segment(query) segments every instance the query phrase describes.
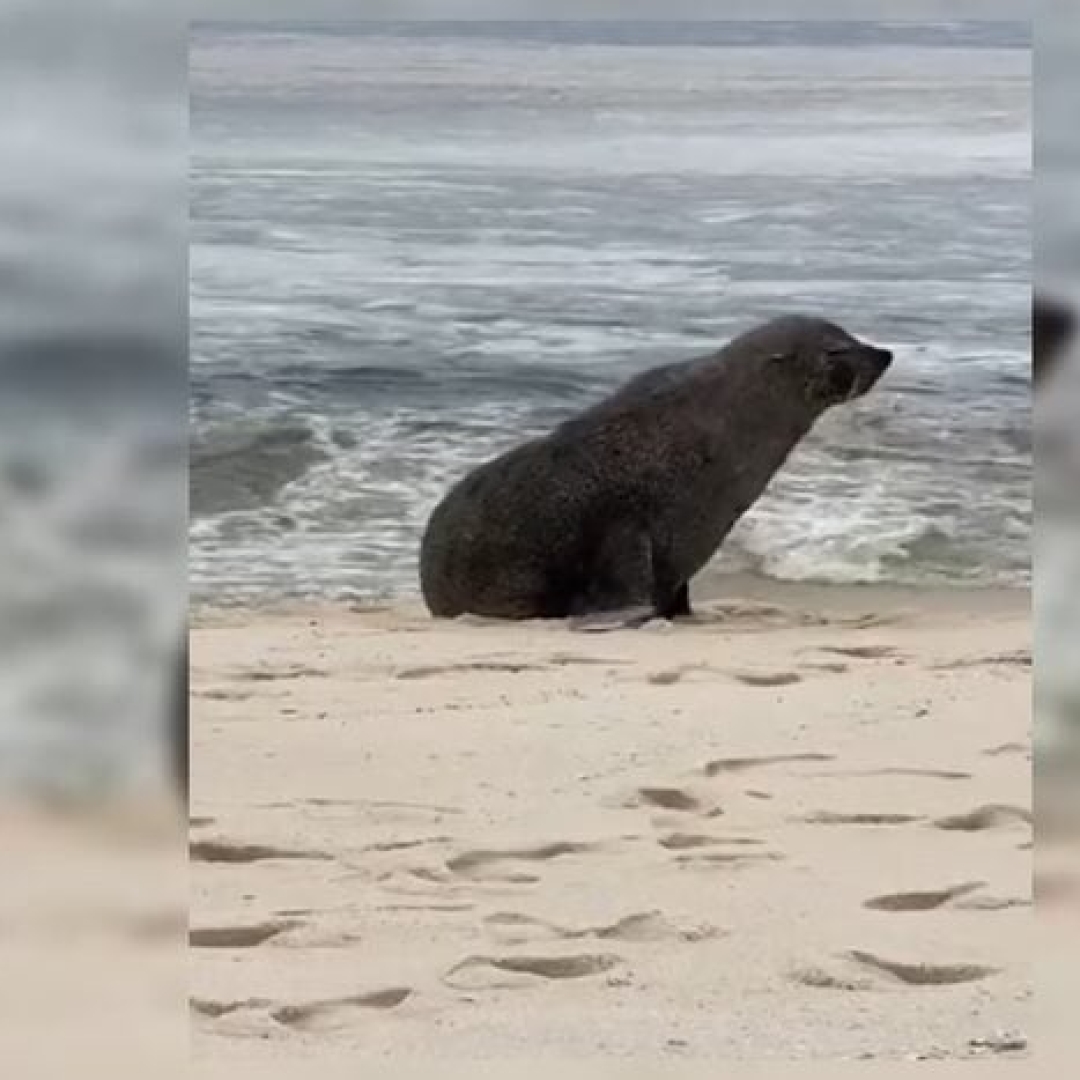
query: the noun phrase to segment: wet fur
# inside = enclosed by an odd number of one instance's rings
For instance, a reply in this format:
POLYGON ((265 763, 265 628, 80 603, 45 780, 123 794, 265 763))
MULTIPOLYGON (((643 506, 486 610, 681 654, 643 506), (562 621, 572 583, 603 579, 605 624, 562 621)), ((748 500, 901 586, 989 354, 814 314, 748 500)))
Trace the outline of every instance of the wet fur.
POLYGON ((689 580, 707 562, 825 408, 869 390, 892 356, 860 342, 826 321, 791 315, 752 330, 712 355, 643 372, 604 400, 554 430, 483 465, 457 484, 432 514, 421 546, 421 585, 426 602, 435 616, 452 617, 465 613, 507 618, 557 618, 630 610, 672 617, 689 614, 689 580))

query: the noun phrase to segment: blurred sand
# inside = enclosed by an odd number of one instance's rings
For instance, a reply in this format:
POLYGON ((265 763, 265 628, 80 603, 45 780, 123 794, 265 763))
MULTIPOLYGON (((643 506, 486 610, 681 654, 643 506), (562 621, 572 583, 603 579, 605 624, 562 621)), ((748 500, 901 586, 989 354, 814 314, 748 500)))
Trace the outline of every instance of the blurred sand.
POLYGON ((1028 597, 1019 593, 920 594, 877 590, 791 589, 704 606, 697 624, 590 635, 553 625, 435 624, 416 607, 203 613, 193 633, 192 1018, 195 1058, 205 1070, 260 1066, 260 1076, 307 1076, 309 1069, 370 1058, 459 1060, 614 1057, 640 1059, 1009 1058, 1025 1054, 1031 1004, 1030 658, 1028 597))
POLYGON ((152 1075, 159 1080, 186 1075, 187 1032, 177 1005, 184 992, 186 969, 183 945, 187 913, 187 874, 175 801, 151 794, 135 799, 49 810, 7 800, 0 809, 0 855, 5 869, 0 881, 0 961, 5 977, 0 987, 0 1055, 11 1075, 105 1077, 116 1080, 152 1075))

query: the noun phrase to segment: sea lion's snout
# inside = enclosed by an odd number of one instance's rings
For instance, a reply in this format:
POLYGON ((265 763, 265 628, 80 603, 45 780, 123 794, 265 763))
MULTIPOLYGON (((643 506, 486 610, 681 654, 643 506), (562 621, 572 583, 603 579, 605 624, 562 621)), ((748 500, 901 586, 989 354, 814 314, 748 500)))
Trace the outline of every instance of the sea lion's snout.
MULTIPOLYGON (((874 382, 886 372, 893 360, 893 354, 890 349, 868 346, 869 360, 869 365, 874 374, 874 382)), ((870 385, 874 385, 872 381, 870 385)))
POLYGON ((861 396, 869 391, 884 374, 892 363, 893 355, 891 350, 861 343, 855 361, 855 378, 850 392, 844 400, 851 400, 861 396))
POLYGON ((872 352, 881 368, 882 372, 886 370, 893 360, 893 354, 891 350, 872 347, 872 352))
POLYGON ((893 351, 860 340, 833 323, 821 320, 802 320, 797 328, 803 336, 801 363, 794 369, 805 373, 808 400, 819 410, 854 400, 868 392, 892 364, 893 351))
POLYGON ((849 338, 844 343, 826 346, 816 365, 816 372, 811 382, 811 395, 822 408, 855 400, 868 392, 887 370, 893 359, 892 351, 849 338))

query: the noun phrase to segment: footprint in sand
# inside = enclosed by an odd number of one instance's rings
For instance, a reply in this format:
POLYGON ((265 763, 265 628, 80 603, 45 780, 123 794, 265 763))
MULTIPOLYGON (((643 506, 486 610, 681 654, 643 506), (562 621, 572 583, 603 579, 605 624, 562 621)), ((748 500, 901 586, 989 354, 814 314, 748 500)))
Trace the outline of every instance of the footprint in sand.
POLYGON ((964 771, 914 767, 882 767, 884 768, 857 770, 841 770, 813 773, 813 777, 835 777, 868 778, 894 776, 899 777, 922 778, 949 781, 960 781, 972 779, 972 774, 964 771))
POLYGON ((982 887, 986 883, 980 882, 970 882, 940 889, 894 893, 874 897, 865 901, 864 907, 872 910, 888 912, 923 912, 937 909, 960 897, 966 896, 982 887))
POLYGON ((957 670, 967 668, 986 666, 995 667, 1021 667, 1030 668, 1032 664, 1032 654, 1024 649, 1013 652, 976 657, 959 658, 955 660, 935 665, 933 670, 957 670))
POLYGON ((596 852, 601 850, 601 845, 590 843, 568 842, 554 842, 536 847, 516 849, 468 851, 449 859, 446 864, 447 869, 455 875, 476 880, 486 880, 515 883, 535 883, 538 879, 535 875, 507 869, 507 864, 543 862, 562 857, 596 852))
POLYGON ((546 665, 523 662, 491 660, 476 660, 478 661, 448 665, 430 665, 399 669, 394 672, 394 678, 401 680, 412 680, 474 672, 481 672, 497 674, 517 674, 529 671, 539 671, 546 670, 546 665))
POLYGON ((566 928, 542 919, 518 913, 496 913, 485 918, 484 923, 490 933, 503 944, 524 944, 540 940, 567 940, 592 939, 642 943, 672 941, 697 942, 717 937, 721 931, 709 925, 681 926, 669 921, 659 910, 629 915, 611 924, 580 928, 566 928))
POLYGON ((842 674, 847 673, 850 669, 849 665, 843 662, 837 661, 815 661, 805 665, 806 669, 833 674, 842 674))
POLYGON ((906 962, 890 959, 862 950, 849 950, 848 957, 860 965, 891 977, 901 983, 911 986, 938 986, 953 985, 981 980, 999 973, 999 969, 983 965, 964 963, 951 963, 906 962))
POLYGON ((794 970, 789 977, 800 985, 813 988, 854 992, 870 992, 892 985, 915 987, 949 986, 979 981, 999 973, 999 969, 983 965, 964 963, 937 963, 897 961, 862 950, 850 950, 843 958, 847 965, 838 968, 808 967, 794 970))
POLYGON ((769 672, 733 671, 728 673, 730 677, 747 686, 765 688, 793 685, 802 682, 802 676, 794 672, 769 672))
POLYGON ((845 826, 894 826, 908 824, 922 820, 919 816, 903 813, 873 812, 838 812, 822 810, 809 813, 793 820, 807 824, 845 826))
MULTIPOLYGON (((453 875, 444 869, 426 866, 412 866, 393 869, 379 876, 376 880, 381 883, 388 882, 392 883, 403 876, 411 882, 416 882, 443 887, 453 885, 453 875)), ((387 885, 388 891, 402 891, 387 885)))
POLYGON ((624 962, 620 956, 604 952, 555 956, 507 956, 503 957, 477 956, 468 957, 450 969, 443 978, 447 984, 460 989, 478 989, 530 985, 540 981, 575 979, 604 974, 621 966, 624 962))
POLYGON ((264 668, 244 669, 235 673, 235 677, 242 680, 254 682, 263 682, 289 680, 304 678, 324 678, 328 675, 327 671, 304 666, 292 666, 294 667, 276 669, 264 668))
POLYGON ((769 851, 763 852, 735 851, 726 852, 710 851, 697 852, 699 853, 677 855, 674 859, 675 864, 682 867, 704 869, 717 867, 736 868, 757 864, 780 862, 785 860, 785 856, 781 853, 769 851))
POLYGON ((1016 806, 1001 804, 988 804, 976 808, 968 812, 939 818, 932 822, 936 828, 949 831, 975 832, 1020 825, 1031 824, 1033 819, 1030 811, 1016 806))
POLYGON ((681 681, 686 675, 696 671, 705 670, 698 665, 688 665, 682 667, 663 670, 652 673, 647 676, 647 682, 652 685, 661 686, 673 685, 681 681))
POLYGON ((683 813, 701 812, 703 808, 701 801, 694 795, 680 788, 664 787, 645 787, 637 790, 623 805, 629 808, 647 807, 683 813))
POLYGON ((785 764, 812 763, 828 762, 835 760, 834 756, 826 753, 807 752, 803 753, 767 755, 747 757, 737 757, 717 759, 705 764, 701 770, 709 778, 730 773, 740 773, 753 769, 785 764))
POLYGON ((199 1016, 211 1019, 218 1019, 241 1011, 267 1008, 273 1004, 270 1000, 262 998, 252 998, 230 1001, 217 1001, 209 999, 191 998, 189 1002, 189 1007, 192 1012, 199 1016))
POLYGON ((727 836, 674 832, 658 839, 658 844, 668 850, 679 851, 686 851, 727 845, 744 846, 756 846, 764 844, 763 840, 751 837, 727 836))
POLYGON ((283 1004, 271 1008, 269 1015, 282 1026, 307 1032, 329 1032, 349 1026, 355 1020, 357 1010, 386 1010, 396 1008, 411 996, 414 991, 405 987, 396 987, 383 990, 298 1004, 283 1004))
POLYGON ((289 931, 304 925, 302 921, 295 919, 277 919, 243 925, 194 927, 189 930, 189 946, 200 948, 247 948, 261 945, 289 931))
POLYGON ((243 843, 224 840, 200 840, 190 843, 189 854, 192 861, 212 863, 241 864, 272 860, 323 860, 331 858, 328 854, 312 851, 308 851, 255 843, 243 843))
POLYGON ((896 649, 890 646, 869 644, 857 646, 828 646, 820 648, 819 652, 842 656, 854 659, 863 659, 868 660, 892 658, 896 657, 897 653, 896 649))
POLYGON ((446 913, 461 913, 475 910, 475 904, 469 903, 392 903, 375 906, 374 910, 389 912, 423 912, 446 913))
POLYGON ((419 847, 440 845, 452 842, 453 838, 448 836, 434 836, 404 840, 378 842, 366 845, 359 850, 363 852, 384 853, 415 849, 419 847))

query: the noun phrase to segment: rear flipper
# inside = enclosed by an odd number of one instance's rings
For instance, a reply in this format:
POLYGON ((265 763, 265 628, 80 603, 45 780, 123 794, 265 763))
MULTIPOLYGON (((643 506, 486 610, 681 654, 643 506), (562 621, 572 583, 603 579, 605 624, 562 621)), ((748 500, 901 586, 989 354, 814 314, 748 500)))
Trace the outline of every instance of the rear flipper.
POLYGON ((569 622, 569 629, 573 631, 594 633, 639 628, 657 617, 656 609, 650 604, 589 613, 572 617, 569 622))

